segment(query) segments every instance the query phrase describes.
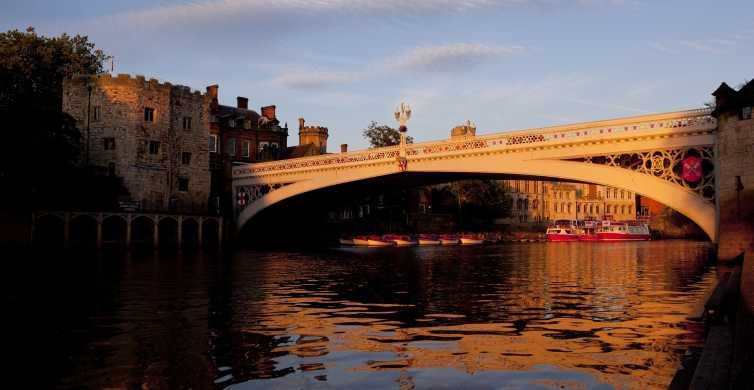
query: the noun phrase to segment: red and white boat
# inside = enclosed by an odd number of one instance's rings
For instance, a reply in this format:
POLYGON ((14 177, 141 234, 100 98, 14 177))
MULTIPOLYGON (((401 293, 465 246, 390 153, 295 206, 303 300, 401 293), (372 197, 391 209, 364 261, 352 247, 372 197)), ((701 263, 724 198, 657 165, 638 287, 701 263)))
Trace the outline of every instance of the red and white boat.
POLYGON ((375 247, 379 247, 394 246, 395 244, 393 241, 387 240, 382 237, 383 236, 375 235, 372 235, 368 236, 368 246, 375 247))
POLYGON ((441 240, 437 237, 435 235, 427 234, 420 234, 418 237, 418 244, 421 245, 439 245, 441 244, 441 240))
POLYGON ((439 238, 441 245, 455 245, 460 243, 458 236, 450 234, 444 234, 439 237, 439 238))
POLYGON ((646 224, 634 221, 626 221, 620 222, 604 221, 602 227, 599 228, 596 233, 600 241, 643 241, 650 240, 651 237, 648 226, 646 224))
POLYGON ((410 246, 417 245, 417 241, 414 240, 411 236, 407 235, 384 235, 382 240, 388 241, 392 241, 395 245, 400 246, 410 246))
POLYGON ((470 234, 465 234, 460 236, 460 241, 462 245, 476 245, 481 244, 485 241, 484 240, 481 236, 470 234))
POLYGON ((369 240, 367 236, 356 236, 352 238, 353 245, 358 246, 368 246, 369 244, 368 240, 369 240))
POLYGON ((546 234, 546 240, 553 242, 567 242, 578 241, 581 235, 575 228, 556 226, 553 227, 548 227, 546 234))

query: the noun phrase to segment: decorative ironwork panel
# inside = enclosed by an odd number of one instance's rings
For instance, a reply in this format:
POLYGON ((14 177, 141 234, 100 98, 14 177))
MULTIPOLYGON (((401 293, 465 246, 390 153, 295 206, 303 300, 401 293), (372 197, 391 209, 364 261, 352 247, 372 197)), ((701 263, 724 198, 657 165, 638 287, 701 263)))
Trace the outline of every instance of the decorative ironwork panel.
POLYGON ((591 156, 582 158, 571 159, 568 161, 578 161, 588 163, 605 165, 627 169, 657 177, 681 186, 697 194, 707 201, 715 203, 714 147, 709 146, 678 149, 604 155, 591 156))
POLYGON ((236 212, 240 213, 245 207, 269 193, 292 183, 283 183, 281 184, 271 184, 273 185, 266 184, 242 186, 237 187, 236 198, 236 212))

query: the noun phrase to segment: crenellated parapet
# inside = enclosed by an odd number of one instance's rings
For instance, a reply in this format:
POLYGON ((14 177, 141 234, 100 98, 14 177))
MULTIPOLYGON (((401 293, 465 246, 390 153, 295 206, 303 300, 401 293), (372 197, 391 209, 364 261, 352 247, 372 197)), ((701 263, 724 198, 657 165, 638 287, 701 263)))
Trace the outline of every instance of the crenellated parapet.
POLYGON ((96 85, 102 88, 105 88, 110 86, 127 87, 140 90, 147 89, 169 91, 186 95, 193 95, 199 97, 204 95, 201 91, 192 89, 187 86, 166 82, 162 82, 157 79, 153 78, 148 79, 142 75, 121 74, 114 75, 107 73, 93 75, 91 74, 76 74, 64 80, 64 84, 84 86, 92 86, 96 85))

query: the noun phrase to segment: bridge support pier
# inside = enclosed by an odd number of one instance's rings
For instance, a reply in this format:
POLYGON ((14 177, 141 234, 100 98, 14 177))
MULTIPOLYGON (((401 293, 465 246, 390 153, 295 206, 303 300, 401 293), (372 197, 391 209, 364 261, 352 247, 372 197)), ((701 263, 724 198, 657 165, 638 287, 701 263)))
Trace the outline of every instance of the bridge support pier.
POLYGON ((714 94, 716 98, 716 108, 713 114, 718 119, 717 149, 716 153, 717 159, 718 178, 716 191, 718 212, 718 259, 723 261, 732 259, 744 252, 753 248, 754 240, 754 121, 751 117, 751 108, 754 104, 754 96, 747 96, 743 89, 737 92, 723 84, 714 94), (732 98, 733 94, 740 95, 732 98))

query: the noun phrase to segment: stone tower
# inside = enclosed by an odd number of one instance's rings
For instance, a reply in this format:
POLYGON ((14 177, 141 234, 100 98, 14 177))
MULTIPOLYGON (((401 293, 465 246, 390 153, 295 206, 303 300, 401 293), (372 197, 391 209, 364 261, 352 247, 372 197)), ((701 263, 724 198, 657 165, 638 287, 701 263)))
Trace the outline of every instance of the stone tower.
POLYGON ((306 126, 304 118, 299 118, 299 145, 313 145, 314 149, 318 150, 319 154, 323 154, 327 153, 328 128, 319 126, 306 126))

